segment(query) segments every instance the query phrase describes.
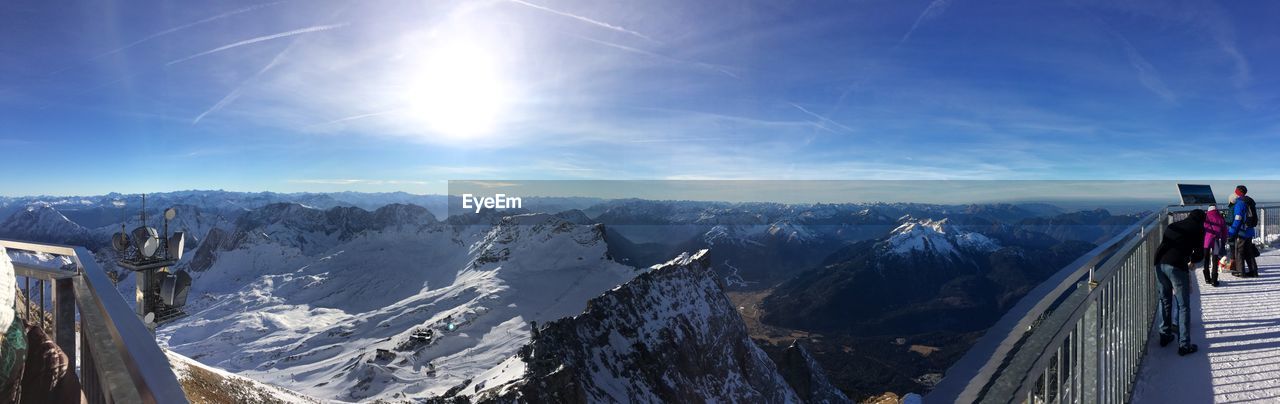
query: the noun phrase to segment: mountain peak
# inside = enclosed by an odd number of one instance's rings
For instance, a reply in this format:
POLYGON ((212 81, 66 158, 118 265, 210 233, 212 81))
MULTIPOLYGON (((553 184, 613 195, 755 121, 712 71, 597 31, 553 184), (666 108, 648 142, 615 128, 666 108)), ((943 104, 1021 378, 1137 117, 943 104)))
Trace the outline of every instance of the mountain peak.
POLYGON ((693 253, 683 252, 668 262, 654 265, 649 268, 652 270, 658 270, 666 267, 681 266, 688 266, 696 262, 704 268, 709 266, 709 261, 707 257, 708 249, 702 249, 693 253))
POLYGON ((87 235, 88 230, 68 218, 52 205, 46 202, 37 202, 29 204, 23 209, 17 211, 0 223, 0 236, 20 238, 35 241, 66 243, 83 242, 82 238, 87 235))
POLYGON ((476 256, 471 267, 477 269, 488 266, 517 266, 506 270, 534 270, 563 266, 567 264, 555 260, 572 259, 583 265, 591 265, 607 257, 603 226, 574 224, 552 214, 536 213, 503 217, 497 225, 487 231, 482 239, 471 246, 471 250, 476 256), (538 251, 564 251, 568 255, 533 254, 538 251), (528 258, 521 260, 510 260, 514 255, 530 254, 528 258))
POLYGON ((956 229, 948 223, 948 219, 916 219, 905 215, 900 221, 899 226, 893 230, 887 240, 881 243, 891 253, 899 255, 908 255, 916 252, 933 253, 943 256, 950 256, 957 255, 961 249, 984 251, 993 251, 1000 247, 996 241, 980 233, 956 229))
POLYGON ((519 356, 526 365, 524 376, 501 384, 486 383, 476 402, 561 402, 565 401, 608 402, 802 402, 778 372, 776 366, 750 338, 741 318, 723 293, 709 266, 706 249, 695 253, 685 253, 590 301, 582 314, 554 321, 534 333, 530 344, 521 349, 519 356))

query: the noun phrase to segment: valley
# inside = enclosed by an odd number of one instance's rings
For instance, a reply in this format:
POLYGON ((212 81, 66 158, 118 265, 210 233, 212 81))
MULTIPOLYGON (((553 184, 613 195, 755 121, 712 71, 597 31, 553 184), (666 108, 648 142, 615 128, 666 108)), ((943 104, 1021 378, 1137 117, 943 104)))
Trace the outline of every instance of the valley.
MULTIPOLYGON (((693 391, 668 390, 641 376, 650 351, 633 351, 617 337, 636 338, 656 350, 726 334, 745 342, 726 348, 778 397, 846 397, 855 401, 884 394, 925 393, 1001 313, 1036 283, 1129 219, 1104 212, 1060 212, 1043 206, 886 204, 810 205, 625 200, 589 201, 580 209, 471 213, 440 218, 434 210, 404 200, 444 206, 444 198, 360 195, 258 195, 195 191, 154 196, 148 201, 182 203, 171 226, 187 233, 187 253, 176 269, 189 271, 195 280, 187 317, 162 327, 156 335, 162 345, 211 369, 316 399, 348 401, 443 399, 475 402, 535 393, 519 386, 524 375, 542 373, 580 387, 622 377, 630 388, 600 387, 596 397, 636 397, 620 391, 647 391, 660 397, 692 397, 693 391), (564 373, 536 365, 541 349, 553 349, 555 358, 600 349, 616 354, 614 374, 564 373), (656 305, 673 307, 600 330, 587 324, 615 322, 656 305), (629 303, 606 310, 602 298, 627 293, 629 303), (679 272, 660 286, 646 282, 657 270, 679 272), (678 301, 652 300, 673 292, 688 297, 678 301)), ((88 244, 117 279, 122 296, 132 296, 131 274, 114 267, 114 250, 94 242, 120 228, 100 218, 121 215, 129 227, 139 224, 120 205, 136 196, 118 195, 61 201, 5 200, 10 216, 0 221, 0 236, 88 244)), ((693 372, 691 366, 669 376, 705 381, 724 377, 693 372)), ((739 389, 697 391, 719 398, 735 397, 739 389)), ((687 351, 678 360, 711 361, 687 351)))

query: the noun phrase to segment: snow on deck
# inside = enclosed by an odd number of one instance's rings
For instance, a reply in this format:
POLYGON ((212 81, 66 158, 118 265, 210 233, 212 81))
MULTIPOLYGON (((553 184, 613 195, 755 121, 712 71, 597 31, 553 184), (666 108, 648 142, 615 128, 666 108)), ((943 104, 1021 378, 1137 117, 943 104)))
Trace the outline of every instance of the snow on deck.
POLYGON ((1272 250, 1258 258, 1260 273, 1259 278, 1235 278, 1228 273, 1220 275, 1220 286, 1216 288, 1204 284, 1199 269, 1194 270, 1192 296, 1192 343, 1199 345, 1199 352, 1183 357, 1177 355, 1175 342, 1164 348, 1160 348, 1153 332, 1133 396, 1133 403, 1199 403, 1280 402, 1280 251, 1272 250))

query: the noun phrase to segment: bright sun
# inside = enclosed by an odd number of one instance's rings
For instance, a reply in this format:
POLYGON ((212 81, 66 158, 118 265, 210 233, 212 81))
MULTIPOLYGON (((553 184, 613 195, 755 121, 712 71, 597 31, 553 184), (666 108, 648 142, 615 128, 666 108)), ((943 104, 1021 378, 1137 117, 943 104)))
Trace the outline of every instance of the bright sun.
POLYGON ((453 138, 470 138, 492 131, 497 124, 506 100, 506 96, 496 61, 485 49, 466 43, 448 43, 427 52, 413 73, 416 83, 409 83, 408 106, 416 121, 424 122, 434 133, 453 138))

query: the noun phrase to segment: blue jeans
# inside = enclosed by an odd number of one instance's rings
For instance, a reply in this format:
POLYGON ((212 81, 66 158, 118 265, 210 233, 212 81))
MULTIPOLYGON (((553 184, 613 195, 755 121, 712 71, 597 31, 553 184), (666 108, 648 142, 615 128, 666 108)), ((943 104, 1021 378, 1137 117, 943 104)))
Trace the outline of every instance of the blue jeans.
POLYGON ((1174 325, 1171 321, 1172 307, 1171 302, 1177 305, 1177 315, 1178 341, 1180 346, 1190 346, 1189 280, 1189 270, 1183 270, 1171 265, 1160 264, 1156 273, 1156 277, 1160 287, 1159 292, 1159 306, 1160 314, 1157 325, 1162 335, 1170 335, 1174 325))

